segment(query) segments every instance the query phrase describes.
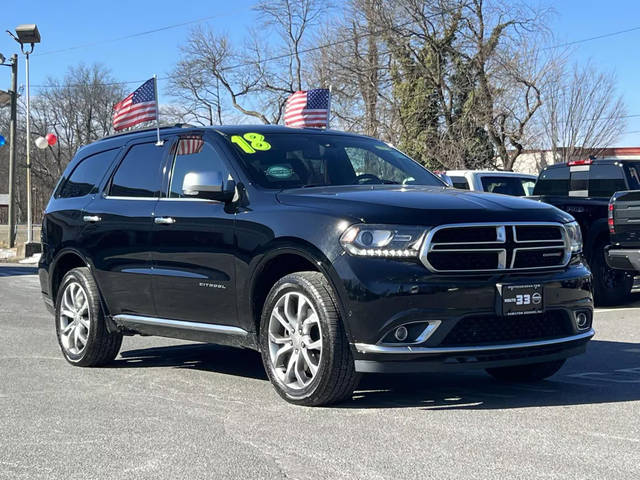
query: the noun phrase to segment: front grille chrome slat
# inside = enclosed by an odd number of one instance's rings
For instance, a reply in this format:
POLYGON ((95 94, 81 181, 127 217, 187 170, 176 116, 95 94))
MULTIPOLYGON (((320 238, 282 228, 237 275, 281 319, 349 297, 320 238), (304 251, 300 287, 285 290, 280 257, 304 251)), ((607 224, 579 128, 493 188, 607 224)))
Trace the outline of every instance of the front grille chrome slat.
POLYGON ((531 270, 561 268, 567 265, 571 256, 566 230, 561 223, 522 222, 524 223, 492 223, 452 224, 439 226, 429 231, 420 253, 420 259, 425 266, 432 271, 440 273, 466 273, 531 270))

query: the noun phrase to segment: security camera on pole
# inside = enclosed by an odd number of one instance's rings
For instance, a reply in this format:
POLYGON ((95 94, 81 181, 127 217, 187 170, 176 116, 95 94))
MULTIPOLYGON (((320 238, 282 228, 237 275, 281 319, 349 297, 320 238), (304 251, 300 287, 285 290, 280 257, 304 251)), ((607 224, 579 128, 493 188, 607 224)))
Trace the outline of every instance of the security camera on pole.
POLYGON ((31 142, 30 135, 30 106, 29 73, 29 56, 33 52, 35 43, 40 43, 40 34, 35 24, 25 24, 17 26, 15 36, 12 32, 6 31, 21 45, 21 50, 25 57, 26 95, 26 167, 27 209, 27 241, 25 245, 25 256, 29 256, 42 250, 40 244, 33 241, 32 208, 31 166, 30 157, 30 146, 31 142), (30 49, 25 51, 25 44, 30 45, 30 49))

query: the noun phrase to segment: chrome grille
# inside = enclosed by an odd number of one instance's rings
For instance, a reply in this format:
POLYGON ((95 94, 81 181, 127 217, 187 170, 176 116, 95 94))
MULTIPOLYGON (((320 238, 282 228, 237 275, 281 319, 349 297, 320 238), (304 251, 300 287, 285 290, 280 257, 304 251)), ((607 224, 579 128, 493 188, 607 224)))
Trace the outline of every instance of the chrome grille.
POLYGON ((517 223, 509 224, 480 223, 476 224, 455 224, 439 226, 429 231, 421 251, 420 258, 424 265, 432 271, 459 273, 520 270, 528 270, 563 267, 568 263, 571 254, 565 229, 560 223, 517 223))

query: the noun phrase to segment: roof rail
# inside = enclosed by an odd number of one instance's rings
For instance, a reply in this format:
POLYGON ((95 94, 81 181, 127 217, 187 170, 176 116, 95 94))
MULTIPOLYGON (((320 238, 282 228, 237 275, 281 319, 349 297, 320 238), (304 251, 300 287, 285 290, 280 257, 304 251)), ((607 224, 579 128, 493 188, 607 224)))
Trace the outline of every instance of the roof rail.
MULTIPOLYGON (((99 141, 114 138, 127 135, 153 131, 155 131, 157 127, 150 127, 146 128, 138 129, 124 132, 117 133, 103 137, 97 141, 99 141)), ((196 126, 186 123, 177 123, 172 125, 167 125, 159 126, 160 130, 178 128, 188 128, 196 126)))

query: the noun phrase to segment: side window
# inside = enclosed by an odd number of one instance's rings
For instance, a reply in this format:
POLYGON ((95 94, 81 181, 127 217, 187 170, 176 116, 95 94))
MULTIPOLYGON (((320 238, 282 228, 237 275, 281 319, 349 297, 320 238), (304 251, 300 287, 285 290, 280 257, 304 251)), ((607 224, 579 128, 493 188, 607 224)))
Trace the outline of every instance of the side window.
POLYGON ((630 190, 636 190, 640 189, 640 163, 634 163, 632 164, 628 164, 627 167, 629 183, 630 190))
POLYGON ((569 191, 569 167, 558 167, 554 168, 550 168, 542 172, 536 183, 534 190, 534 195, 561 196, 567 196, 569 191))
POLYGON ((510 195, 515 196, 525 196, 525 191, 520 179, 513 176, 482 176, 481 181, 484 191, 493 193, 510 195))
POLYGON ((611 197, 615 192, 628 189, 625 182, 624 172, 621 166, 612 164, 610 165, 594 165, 591 167, 589 181, 589 197, 611 197))
POLYGON ((535 185, 535 180, 524 179, 520 179, 525 192, 525 196, 532 196, 535 185))
POLYGON ((453 183, 454 188, 458 189, 462 189, 469 190, 469 186, 468 182, 466 178, 461 176, 450 176, 451 179, 453 183))
POLYGON ((57 195, 58 198, 71 198, 84 196, 96 192, 98 184, 117 154, 117 148, 92 155, 82 160, 74 169, 66 182, 61 187, 57 195))
POLYGON ((200 135, 189 137, 181 138, 178 144, 172 169, 169 191, 169 198, 183 198, 182 188, 185 175, 190 172, 217 171, 221 172, 224 179, 229 178, 229 171, 213 146, 205 142, 200 135))
POLYGON ((161 166, 163 159, 164 147, 159 147, 152 143, 146 143, 144 144, 138 144, 131 147, 120 164, 113 178, 109 194, 110 196, 123 197, 138 197, 142 198, 151 197, 158 197, 161 183, 161 166))

